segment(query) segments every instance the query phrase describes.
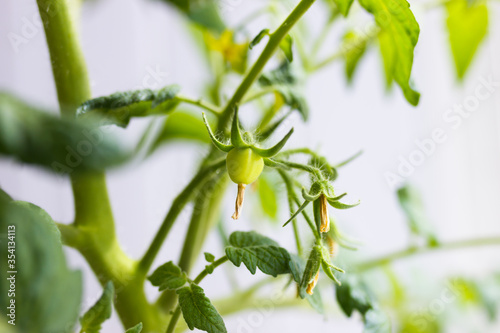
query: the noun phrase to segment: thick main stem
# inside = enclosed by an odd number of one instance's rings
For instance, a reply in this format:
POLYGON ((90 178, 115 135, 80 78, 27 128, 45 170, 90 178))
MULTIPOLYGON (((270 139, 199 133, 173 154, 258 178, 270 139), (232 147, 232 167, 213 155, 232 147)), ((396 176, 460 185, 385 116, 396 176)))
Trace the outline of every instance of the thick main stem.
MULTIPOLYGON (((75 210, 75 218, 74 227, 67 226, 63 227, 68 242, 68 235, 72 237, 73 244, 84 256, 102 285, 111 280, 117 288, 116 308, 124 325, 129 328, 142 320, 144 327, 144 332, 157 332, 162 323, 159 318, 160 314, 148 303, 144 293, 142 281, 137 281, 134 276, 135 264, 121 249, 116 239, 113 216, 106 186, 105 176, 103 172, 83 173, 74 172, 71 176, 71 182, 74 196, 75 210)), ((77 1, 67 0, 37 0, 39 10, 45 31, 60 108, 63 116, 74 117, 76 108, 85 101, 91 98, 91 94, 85 62, 77 36, 76 19, 73 15, 78 12, 77 1)))

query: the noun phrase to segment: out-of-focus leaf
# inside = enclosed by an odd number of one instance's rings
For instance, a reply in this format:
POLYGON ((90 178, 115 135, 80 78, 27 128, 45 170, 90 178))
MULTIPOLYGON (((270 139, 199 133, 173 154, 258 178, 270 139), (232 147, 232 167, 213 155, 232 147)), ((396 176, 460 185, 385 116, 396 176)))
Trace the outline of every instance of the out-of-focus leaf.
POLYGON ((406 215, 409 226, 412 233, 425 237, 427 239, 428 245, 433 246, 437 245, 438 243, 437 239, 433 232, 425 215, 423 205, 419 193, 412 187, 407 185, 398 189, 397 193, 400 205, 406 215))
POLYGON ((263 175, 261 175, 258 180, 257 186, 261 207, 264 213, 272 219, 274 220, 277 218, 278 208, 278 200, 276 194, 276 190, 271 183, 268 178, 263 175))
POLYGON ((226 247, 225 251, 228 258, 238 268, 243 262, 252 274, 255 274, 257 267, 264 273, 275 277, 280 274, 290 273, 289 263, 290 259, 289 253, 283 248, 279 247, 279 244, 272 240, 253 231, 247 232, 242 232, 238 231, 231 234, 229 238, 230 246, 226 247))
POLYGON ((168 289, 173 290, 181 287, 187 282, 187 278, 186 273, 182 272, 181 268, 176 265, 171 261, 169 261, 156 269, 152 275, 148 277, 148 280, 155 286, 159 287, 159 292, 168 289))
POLYGON ((7 311, 10 312, 11 300, 15 298, 15 326, 10 325, 11 332, 24 333, 36 333, 55 332, 68 333, 73 331, 78 318, 82 293, 82 280, 80 272, 70 270, 67 266, 63 251, 59 232, 55 224, 49 215, 39 207, 25 202, 13 201, 0 208, 0 228, 2 234, 0 238, 0 263, 1 268, 0 273, 0 314, 3 322, 14 319, 9 317, 7 311), (15 296, 8 296, 12 274, 15 275, 15 296), (9 234, 8 230, 15 230, 15 234, 9 234), (15 249, 12 244, 8 242, 15 242, 15 249), (15 258, 15 262, 7 261, 15 258))
POLYGON ((111 317, 113 301, 115 292, 113 283, 109 281, 104 288, 102 295, 96 303, 80 318, 81 328, 81 333, 99 333, 101 330, 101 325, 107 320, 111 317))
POLYGON ((246 42, 242 43, 236 43, 234 39, 233 32, 230 30, 225 30, 219 37, 209 32, 205 32, 205 42, 207 45, 208 49, 219 53, 232 70, 243 75, 245 73, 247 66, 248 51, 250 43, 246 42))
POLYGON ((150 148, 150 152, 154 151, 160 146, 166 143, 177 140, 185 140, 205 143, 209 143, 211 142, 205 126, 200 116, 193 115, 191 112, 177 111, 167 117, 164 122, 163 127, 150 148))
POLYGON ((211 0, 162 0, 163 2, 171 4, 175 6, 183 12, 192 22, 201 26, 217 32, 222 32, 225 28, 225 24, 222 19, 219 12, 219 3, 211 0))
POLYGON ((177 290, 177 294, 179 295, 179 304, 184 318, 190 330, 194 330, 196 328, 211 333, 223 333, 227 332, 225 325, 222 318, 210 301, 205 295, 204 290, 196 284, 191 284, 191 285, 177 290))
POLYGON ((127 161, 127 154, 107 135, 93 123, 78 121, 67 118, 60 118, 23 103, 19 99, 4 93, 0 93, 0 155, 11 156, 23 162, 43 166, 57 173, 70 173, 74 171, 100 170, 127 161))
POLYGON ((449 34, 451 48, 455 64, 457 75, 459 79, 463 79, 464 75, 486 34, 488 29, 488 9, 485 1, 477 0, 453 0, 446 2, 447 16, 447 26, 449 34))
POLYGON ((363 333, 391 333, 391 327, 390 322, 386 314, 379 308, 374 296, 366 284, 357 277, 351 275, 342 279, 342 284, 336 286, 336 295, 337 301, 344 313, 349 317, 351 316, 354 311, 359 312, 363 318, 364 326, 363 333))
POLYGON ((353 2, 353 0, 333 0, 333 1, 336 5, 338 9, 342 14, 343 16, 347 16, 349 12, 351 6, 353 2))
POLYGON ((373 297, 367 286, 357 278, 352 276, 342 279, 342 284, 336 287, 336 295, 337 301, 344 313, 345 313, 349 318, 356 309, 363 317, 373 307, 373 297))
POLYGON ((363 333, 392 333, 391 325, 390 321, 387 315, 378 308, 374 308, 376 309, 371 309, 365 314, 363 318, 364 324, 364 328, 363 333))
POLYGON ((289 62, 292 62, 293 60, 293 49, 292 51, 293 43, 293 39, 289 34, 285 36, 280 43, 279 46, 284 53, 286 58, 289 62))
POLYGON ((125 333, 140 333, 142 331, 143 325, 144 324, 140 323, 135 326, 128 329, 127 330, 125 333))
POLYGON ((376 23, 381 30, 379 40, 387 77, 389 82, 394 79, 401 88, 408 102, 413 105, 418 105, 420 94, 411 88, 410 83, 410 79, 413 62, 413 53, 418 40, 420 30, 417 22, 409 7, 409 3, 405 0, 359 0, 360 4, 369 12, 374 15, 376 23))
POLYGON ((180 102, 175 98, 180 90, 179 85, 171 85, 155 91, 148 89, 114 93, 110 95, 96 98, 84 102, 77 110, 77 116, 82 117, 97 115, 109 121, 109 123, 123 127, 127 127, 132 117, 143 117, 160 114, 166 114, 174 110, 180 102))
POLYGON ((485 311, 491 321, 495 321, 496 319, 500 303, 500 284, 492 279, 473 280, 459 277, 451 279, 449 285, 452 291, 463 305, 481 306, 485 311))
POLYGON ((259 78, 258 82, 263 87, 273 87, 276 91, 283 98, 283 102, 293 110, 297 110, 301 115, 304 121, 307 121, 309 114, 309 109, 305 99, 302 93, 303 87, 303 82, 293 70, 291 65, 287 62, 285 62, 276 69, 267 73, 262 74, 259 78))
POLYGON ((0 188, 0 205, 9 203, 12 199, 7 193, 0 188))
POLYGON ((415 316, 413 312, 409 314, 405 314, 400 323, 398 333, 442 333, 443 331, 439 322, 437 316, 427 315, 424 317, 415 316))
POLYGON ((347 78, 348 82, 352 82, 353 76, 359 62, 362 57, 365 53, 367 44, 367 40, 361 36, 352 31, 350 31, 344 35, 343 40, 343 44, 342 48, 345 61, 345 71, 347 78))

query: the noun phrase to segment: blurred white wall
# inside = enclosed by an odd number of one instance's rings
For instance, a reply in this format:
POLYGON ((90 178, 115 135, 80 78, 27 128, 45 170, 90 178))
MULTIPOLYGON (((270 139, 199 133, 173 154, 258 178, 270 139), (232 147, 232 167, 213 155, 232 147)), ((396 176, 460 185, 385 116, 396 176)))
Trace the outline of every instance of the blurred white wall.
MULTIPOLYGON (((291 145, 319 147, 331 160, 342 160, 363 148, 364 155, 342 170, 337 185, 348 192, 352 200, 361 199, 362 203, 358 208, 337 213, 342 228, 365 243, 360 255, 375 256, 404 247, 409 237, 394 192, 383 177, 388 172, 397 172, 401 156, 407 159, 418 147, 415 142, 430 138, 435 128, 442 128, 447 137, 407 179, 422 191, 429 217, 442 241, 500 234, 500 182, 499 127, 500 85, 455 129, 442 118, 447 110, 473 96, 481 79, 500 81, 500 27, 496 19, 500 11, 497 2, 491 1, 490 33, 477 55, 463 85, 456 83, 442 9, 424 13, 416 0, 413 5, 422 30, 415 54, 413 80, 422 97, 418 108, 409 106, 396 86, 389 95, 385 92, 379 55, 374 47, 362 61, 352 87, 347 87, 341 63, 334 64, 310 79, 307 94, 312 113, 310 123, 301 126, 297 117, 291 145)), ((173 10, 156 1, 136 0, 101 0, 86 2, 82 13, 81 36, 94 97, 141 87, 154 87, 178 82, 187 95, 198 96, 209 76, 181 17, 173 10)), ((170 201, 186 183, 204 149, 186 144, 166 147, 143 164, 123 168, 109 173, 108 180, 119 237, 125 249, 134 257, 139 257, 161 222, 170 201)), ((37 24, 37 8, 34 0, 3 0, 0 7, 0 89, 11 91, 32 102, 56 112, 57 102, 43 30, 37 24), (10 33, 20 34, 28 32, 27 42, 14 49, 8 39, 10 33)), ((69 182, 39 169, 3 159, 0 163, 0 186, 17 199, 33 202, 47 210, 56 221, 71 222, 73 207, 69 182)), ((498 246, 422 257, 398 265, 402 274, 426 267, 425 275, 429 278, 457 273, 481 276, 498 267, 498 246)), ((298 331, 304 329, 311 331, 361 332, 359 321, 335 317, 325 321, 317 314, 297 310, 277 311, 271 316, 264 316, 264 321, 252 332, 298 331)), ((189 216, 186 211, 173 229, 167 244, 163 247, 157 263, 177 258, 189 216)), ((85 298, 88 306, 99 296, 100 288, 79 254, 68 249, 71 265, 85 271, 85 298)), ((235 1, 236 5, 226 13, 228 21, 235 22, 263 2, 235 1)), ((137 119, 125 130, 115 130, 129 144, 133 144, 147 123, 137 119)), ((220 271, 205 282, 208 295, 215 295, 218 290, 228 291, 220 271)), ((293 247, 291 230, 269 229, 282 244, 293 247)), ((247 313, 225 318, 229 332, 236 331, 247 313)), ((324 16, 319 8, 313 8, 306 18, 313 23, 312 34, 317 32, 318 18, 324 16)), ((253 228, 247 217, 236 223, 227 218, 230 230, 253 228)), ((341 30, 335 30, 324 50, 335 51, 341 30)), ((115 315, 105 326, 107 332, 122 332, 115 315)), ((221 253, 216 238, 211 237, 205 248, 214 253, 221 253)), ((226 217, 230 216, 235 189, 231 187, 226 204, 226 217)), ((239 272, 245 281, 255 280, 246 272, 239 272)), ((254 23, 255 33, 265 26, 254 23)), ((154 298, 155 292, 151 286, 148 291, 154 298)), ((485 327, 481 332, 498 331, 485 327)), ((283 219, 288 209, 282 209, 283 219)))

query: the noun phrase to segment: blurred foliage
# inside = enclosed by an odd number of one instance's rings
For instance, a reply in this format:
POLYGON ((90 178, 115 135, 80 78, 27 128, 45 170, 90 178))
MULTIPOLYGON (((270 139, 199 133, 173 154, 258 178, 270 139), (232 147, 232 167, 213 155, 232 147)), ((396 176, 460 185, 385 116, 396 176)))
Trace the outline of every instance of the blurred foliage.
POLYGON ((62 247, 59 231, 54 222, 48 214, 40 208, 32 204, 18 201, 9 201, 4 194, 4 198, 0 203, 0 229, 2 233, 0 244, 2 250, 0 278, 0 312, 3 322, 14 319, 15 326, 11 326, 12 332, 21 333, 32 333, 73 332, 79 313, 82 296, 82 278, 80 272, 71 270, 67 266, 62 247), (6 316, 12 312, 8 307, 14 304, 14 318, 6 316), (16 233, 7 232, 14 229, 16 233))
POLYGON ((0 155, 13 157, 23 162, 42 166, 54 172, 62 174, 76 171, 96 171, 125 162, 129 155, 104 131, 97 128, 93 122, 76 121, 68 118, 60 118, 29 105, 6 93, 0 93, 0 155))

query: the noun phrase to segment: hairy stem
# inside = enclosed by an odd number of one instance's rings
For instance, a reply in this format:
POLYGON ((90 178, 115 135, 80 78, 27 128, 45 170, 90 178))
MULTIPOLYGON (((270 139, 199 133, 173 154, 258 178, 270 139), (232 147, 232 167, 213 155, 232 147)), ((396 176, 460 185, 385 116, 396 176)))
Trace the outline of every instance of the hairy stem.
MULTIPOLYGON (((95 173, 72 173, 71 178, 75 207, 75 219, 74 226, 59 225, 64 241, 78 249, 88 262, 101 284, 113 281, 116 287, 117 297, 115 303, 117 311, 124 325, 130 327, 142 320, 145 332, 157 331, 161 324, 160 315, 148 302, 145 296, 142 283, 135 280, 134 269, 135 264, 121 249, 116 239, 113 216, 107 191, 104 173, 95 173)), ((90 88, 85 64, 77 36, 75 23, 77 20, 72 16, 77 10, 77 2, 69 0, 37 0, 38 5, 46 36, 61 113, 65 116, 72 117, 77 107, 83 102, 91 98, 90 88)))
POLYGON ((195 105, 212 113, 216 115, 218 115, 221 111, 219 107, 209 102, 199 99, 195 100, 184 96, 178 96, 180 95, 176 96, 176 100, 177 100, 184 103, 195 105))
POLYGON ((316 0, 302 0, 289 15, 276 31, 272 33, 266 46, 259 57, 250 70, 233 95, 222 112, 218 126, 218 131, 224 131, 229 122, 235 106, 239 104, 267 63, 279 46, 280 42, 286 37, 290 30, 308 10, 315 1, 316 0))

